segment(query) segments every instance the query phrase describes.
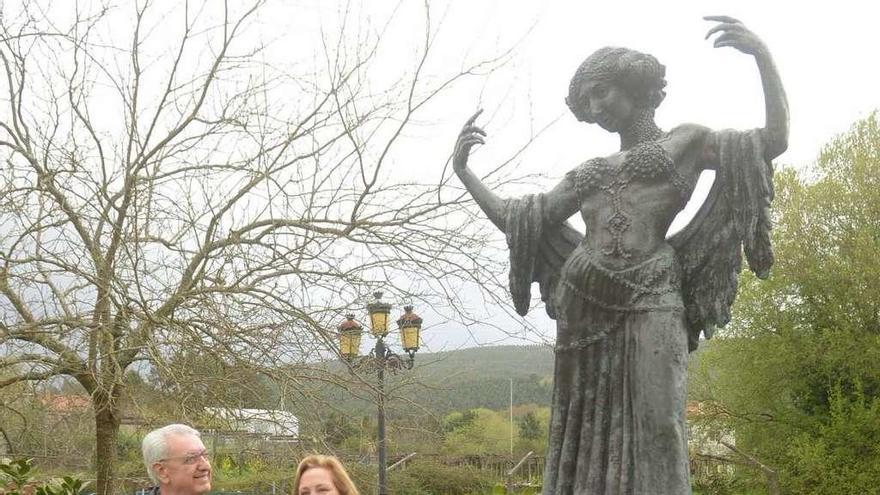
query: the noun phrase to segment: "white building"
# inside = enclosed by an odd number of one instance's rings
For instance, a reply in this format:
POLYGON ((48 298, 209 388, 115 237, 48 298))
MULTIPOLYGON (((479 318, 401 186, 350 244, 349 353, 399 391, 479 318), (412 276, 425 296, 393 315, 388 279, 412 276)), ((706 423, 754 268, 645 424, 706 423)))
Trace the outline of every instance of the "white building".
POLYGON ((268 440, 289 441, 298 439, 299 425, 298 417, 287 411, 258 409, 240 409, 213 407, 205 408, 207 422, 216 426, 220 433, 244 434, 264 438, 268 440))

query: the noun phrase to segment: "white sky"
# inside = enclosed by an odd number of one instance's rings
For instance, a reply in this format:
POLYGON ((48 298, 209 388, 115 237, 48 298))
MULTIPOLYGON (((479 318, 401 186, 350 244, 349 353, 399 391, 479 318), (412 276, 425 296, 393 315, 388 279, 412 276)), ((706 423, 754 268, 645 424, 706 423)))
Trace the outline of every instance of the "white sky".
MULTIPOLYGON (((529 91, 538 121, 566 110, 562 100, 575 67, 591 52, 604 45, 626 46, 651 53, 667 66, 668 97, 658 111, 658 121, 667 127, 690 121, 714 127, 749 127, 763 124, 763 105, 758 77, 751 58, 729 48, 715 49, 702 37, 712 24, 701 19, 702 15, 721 14, 736 16, 766 41, 776 59, 790 98, 792 129, 791 149, 778 162, 795 164, 810 161, 825 141, 880 104, 880 66, 877 62, 876 20, 880 11, 879 2, 846 1, 797 3, 743 0, 734 2, 704 1, 655 2, 624 0, 601 2, 551 0, 540 2, 540 7, 520 7, 531 2, 453 2, 445 27, 462 33, 459 39, 474 35, 473 46, 497 39, 502 43, 520 37, 532 22, 537 22, 532 32, 522 42, 513 65, 520 91, 529 91), (468 13, 483 18, 479 33, 474 33, 468 13), (459 6, 477 3, 479 8, 459 6)), ((572 157, 573 162, 559 163, 561 172, 595 153, 606 153, 617 144, 602 131, 576 122, 567 116, 547 140, 566 144, 557 157, 562 160, 572 157)), ((479 90, 464 90, 455 95, 455 110, 465 115, 480 102, 479 90)), ((503 95, 483 93, 483 106, 490 108, 503 95)))
MULTIPOLYGON (((660 2, 621 0, 606 2, 547 0, 541 2, 453 1, 448 8, 432 3, 435 19, 445 12, 433 70, 456 69, 464 56, 477 56, 506 48, 519 41, 508 66, 486 77, 474 78, 450 91, 446 98, 423 113, 420 120, 426 123, 409 152, 399 154, 405 165, 430 174, 443 167, 461 123, 478 107, 488 109, 480 121, 489 133, 487 145, 472 158, 471 165, 478 172, 487 171, 514 151, 532 131, 562 116, 521 158, 516 172, 546 172, 548 180, 522 190, 541 191, 584 159, 616 151, 617 139, 596 127, 579 123, 568 113, 563 101, 571 75, 582 60, 594 50, 605 45, 625 46, 654 54, 667 68, 667 98, 656 114, 661 127, 669 128, 684 122, 695 122, 715 128, 749 128, 763 125, 764 111, 760 82, 753 59, 730 48, 716 49, 703 37, 713 24, 702 20, 703 15, 727 14, 738 18, 765 40, 775 59, 787 91, 791 112, 791 136, 789 150, 776 161, 777 165, 800 167, 812 161, 826 142, 880 106, 880 68, 875 30, 880 3, 871 1, 804 2, 741 1, 674 1, 660 2)), ((452 325, 443 325, 424 334, 431 350, 498 341, 503 335, 489 328, 465 331, 452 325)), ((545 338, 553 338, 553 324, 540 309, 533 309, 529 317, 545 338)), ((409 16, 417 31, 422 19, 409 16)))
MULTIPOLYGON (((506 195, 545 190, 570 169, 586 159, 615 152, 618 139, 596 127, 577 122, 563 102, 571 75, 586 56, 604 45, 626 46, 653 54, 667 67, 667 98, 657 112, 658 123, 666 129, 689 121, 715 128, 748 128, 762 125, 764 108, 759 78, 752 58, 728 48, 716 49, 702 37, 713 24, 702 20, 703 15, 725 14, 737 17, 766 41, 775 59, 788 94, 791 111, 790 150, 777 160, 777 165, 801 167, 814 159, 823 144, 880 106, 880 68, 876 35, 880 1, 838 0, 834 2, 800 2, 692 0, 677 1, 619 0, 599 2, 569 0, 515 1, 491 0, 431 0, 432 24, 438 33, 424 72, 429 77, 448 75, 463 66, 513 49, 508 64, 486 76, 472 76, 448 90, 421 111, 393 156, 394 174, 440 178, 456 136, 464 120, 479 107, 487 110, 478 122, 489 132, 487 145, 477 150, 470 163, 478 173, 488 171, 507 158, 541 128, 556 120, 513 164, 511 174, 544 174, 532 184, 520 184, 500 191, 506 195)), ((262 55, 274 64, 319 63, 320 29, 332 34, 346 0, 275 0, 259 16, 256 36, 270 45, 262 55)), ((409 0, 400 2, 362 0, 345 32, 352 37, 376 29, 398 5, 372 73, 377 88, 410 74, 424 28, 424 2, 409 0)), ((487 327, 466 330, 452 323, 438 323, 426 308, 415 309, 426 318, 426 348, 436 350, 503 341, 505 334, 487 327)), ((542 309, 533 309, 527 320, 535 333, 521 333, 531 341, 553 339, 554 328, 542 309)), ((522 319, 508 319, 500 308, 488 308, 487 318, 517 334, 522 331, 522 319)), ((157 0, 162 9, 181 6, 177 0, 157 0)), ((238 8, 247 2, 229 2, 238 8)))

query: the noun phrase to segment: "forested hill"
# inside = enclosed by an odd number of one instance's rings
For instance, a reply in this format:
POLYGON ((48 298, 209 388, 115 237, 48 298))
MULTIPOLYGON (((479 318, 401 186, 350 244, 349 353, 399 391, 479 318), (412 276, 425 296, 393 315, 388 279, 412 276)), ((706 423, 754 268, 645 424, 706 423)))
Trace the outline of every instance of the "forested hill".
POLYGON ((417 355, 417 363, 426 376, 460 376, 467 379, 501 378, 505 379, 532 376, 530 375, 551 376, 553 372, 553 352, 548 346, 529 345, 527 346, 504 346, 478 347, 434 353, 421 353, 417 355))
MULTIPOLYGON (((504 346, 480 347, 433 353, 418 353, 414 370, 404 371, 388 377, 388 390, 396 399, 419 404, 433 413, 441 415, 449 412, 478 408, 500 409, 508 407, 512 380, 514 405, 527 404, 549 405, 552 386, 553 364, 553 354, 551 349, 545 346, 504 346)), ((355 399, 345 390, 328 388, 324 390, 326 398, 351 413, 369 413, 376 406, 368 401, 355 399)))
POLYGON ((472 348, 417 356, 419 365, 418 375, 426 387, 430 387, 432 396, 427 403, 437 412, 483 407, 491 409, 506 408, 509 404, 512 379, 514 404, 530 404, 549 405, 552 386, 553 364, 553 354, 551 349, 545 346, 501 346, 472 348))

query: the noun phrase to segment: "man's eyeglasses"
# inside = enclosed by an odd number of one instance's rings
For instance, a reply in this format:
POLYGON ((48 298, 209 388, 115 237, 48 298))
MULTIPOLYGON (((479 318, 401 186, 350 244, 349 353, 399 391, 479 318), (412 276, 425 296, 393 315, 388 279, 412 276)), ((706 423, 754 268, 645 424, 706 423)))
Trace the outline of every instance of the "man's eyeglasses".
POLYGON ((195 464, 200 460, 204 458, 204 460, 210 462, 210 453, 206 450, 202 450, 202 451, 181 456, 177 456, 160 459, 159 462, 164 462, 172 460, 180 460, 182 464, 187 465, 191 465, 195 464))

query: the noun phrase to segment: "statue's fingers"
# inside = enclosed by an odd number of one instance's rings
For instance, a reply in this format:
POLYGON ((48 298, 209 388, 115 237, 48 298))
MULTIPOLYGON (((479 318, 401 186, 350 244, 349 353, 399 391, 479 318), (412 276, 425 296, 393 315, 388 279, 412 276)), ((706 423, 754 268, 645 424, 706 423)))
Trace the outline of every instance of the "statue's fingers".
POLYGON ((483 109, 479 109, 465 122, 465 127, 467 127, 471 126, 483 111, 483 109))
POLYGON ((738 48, 738 46, 736 42, 732 41, 723 41, 719 42, 717 41, 712 45, 716 48, 727 47, 731 47, 738 48))
POLYGON ((741 43, 742 41, 741 37, 734 33, 726 32, 715 39, 714 44, 715 47, 730 46, 737 43, 741 43))
POLYGON ((481 145, 485 144, 485 141, 481 137, 477 136, 474 136, 464 139, 461 144, 464 149, 469 149, 478 144, 481 145))
POLYGON ((717 32, 726 31, 733 31, 738 30, 742 28, 742 26, 738 24, 723 23, 715 26, 708 31, 704 39, 707 39, 717 32))
POLYGON ((483 137, 479 135, 473 134, 464 139, 464 143, 472 145, 475 144, 485 144, 485 141, 483 137))
POLYGON ((730 16, 720 15, 714 15, 712 16, 704 16, 703 19, 709 21, 719 22, 731 24, 743 24, 739 20, 735 18, 730 16))
POLYGON ((477 126, 470 125, 463 128, 462 133, 476 133, 485 136, 486 132, 481 128, 477 126))
POLYGON ((469 126, 464 128, 463 128, 459 135, 458 139, 462 140, 474 135, 480 135, 485 136, 486 132, 480 128, 475 126, 469 126))

